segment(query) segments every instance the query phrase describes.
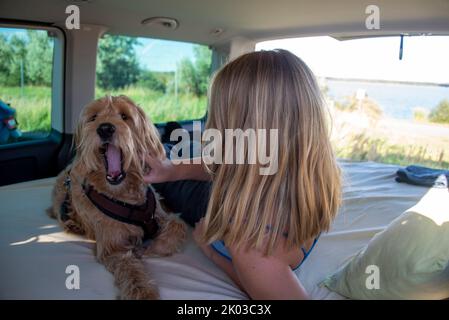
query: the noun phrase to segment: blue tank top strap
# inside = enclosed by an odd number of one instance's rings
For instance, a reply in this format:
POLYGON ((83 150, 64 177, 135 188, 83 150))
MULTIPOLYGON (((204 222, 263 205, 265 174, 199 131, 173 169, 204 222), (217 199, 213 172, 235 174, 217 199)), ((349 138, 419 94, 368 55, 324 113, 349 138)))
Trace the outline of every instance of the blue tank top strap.
MULTIPOLYGON (((211 247, 219 254, 225 258, 230 261, 232 261, 232 259, 231 255, 225 245, 224 241, 220 240, 211 243, 211 247)), ((301 247, 302 252, 303 254, 303 258, 301 262, 296 267, 292 269, 294 271, 298 269, 304 262, 308 256, 309 256, 316 244, 320 236, 319 234, 314 240, 312 244, 312 245, 308 251, 303 247, 301 247)))
POLYGON ((224 241, 220 240, 216 241, 215 240, 212 244, 211 242, 211 247, 219 254, 225 258, 231 261, 232 261, 232 258, 224 243, 224 241))
POLYGON ((303 247, 301 247, 301 249, 303 253, 303 258, 301 262, 294 268, 293 267, 293 271, 295 271, 303 264, 306 259, 310 254, 315 246, 320 236, 320 233, 314 240, 312 244, 312 245, 308 251, 303 247))

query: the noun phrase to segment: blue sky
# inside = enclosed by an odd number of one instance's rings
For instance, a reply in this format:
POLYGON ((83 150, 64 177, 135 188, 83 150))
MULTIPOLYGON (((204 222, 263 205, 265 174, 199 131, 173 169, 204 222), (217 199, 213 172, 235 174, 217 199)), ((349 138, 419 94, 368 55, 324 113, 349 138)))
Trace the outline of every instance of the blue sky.
POLYGON ((4 35, 8 38, 14 35, 23 36, 27 35, 26 34, 26 32, 24 29, 8 28, 0 28, 0 33, 4 35))
POLYGON ((140 45, 136 47, 136 51, 139 62, 142 67, 154 71, 174 71, 178 63, 184 58, 194 60, 193 44, 180 42, 153 39, 143 38, 139 38, 140 45))

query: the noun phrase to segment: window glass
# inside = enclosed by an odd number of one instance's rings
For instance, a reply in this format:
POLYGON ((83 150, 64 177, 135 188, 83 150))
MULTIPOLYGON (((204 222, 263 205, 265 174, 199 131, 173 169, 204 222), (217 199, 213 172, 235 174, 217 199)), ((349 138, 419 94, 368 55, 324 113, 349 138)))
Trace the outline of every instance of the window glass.
POLYGON ((317 77, 331 114, 332 141, 338 157, 354 160, 368 160, 401 165, 418 164, 439 168, 449 169, 449 64, 447 60, 449 56, 449 36, 404 36, 403 43, 402 59, 399 59, 400 45, 400 36, 389 37, 369 38, 340 41, 330 37, 318 37, 291 39, 265 42, 257 44, 257 50, 281 48, 289 50, 298 56, 310 67, 317 77))
POLYGON ((207 105, 207 91, 209 80, 211 61, 211 51, 208 47, 189 43, 143 38, 138 38, 110 35, 106 35, 99 40, 96 74, 97 78, 96 97, 98 98, 107 94, 117 95, 123 94, 128 96, 144 109, 154 123, 173 121, 199 119, 205 116, 207 105))
POLYGON ((0 27, 0 144, 8 143, 45 137, 50 133, 51 126, 52 84, 54 41, 54 37, 51 31, 32 29, 0 27))

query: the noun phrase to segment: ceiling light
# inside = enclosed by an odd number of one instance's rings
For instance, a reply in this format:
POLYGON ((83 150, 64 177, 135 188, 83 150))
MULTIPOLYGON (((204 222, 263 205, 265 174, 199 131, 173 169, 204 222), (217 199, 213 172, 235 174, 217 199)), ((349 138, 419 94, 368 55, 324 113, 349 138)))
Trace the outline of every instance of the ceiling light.
POLYGON ((165 29, 176 30, 179 26, 179 22, 175 19, 167 17, 153 17, 145 19, 140 23, 143 25, 153 27, 157 27, 165 29))

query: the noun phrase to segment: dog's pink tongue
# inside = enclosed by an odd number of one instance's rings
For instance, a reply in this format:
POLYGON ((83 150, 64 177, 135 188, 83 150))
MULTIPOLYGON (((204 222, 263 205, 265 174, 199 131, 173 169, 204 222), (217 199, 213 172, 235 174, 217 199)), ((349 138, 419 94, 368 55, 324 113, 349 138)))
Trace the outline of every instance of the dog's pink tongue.
POLYGON ((112 177, 117 177, 121 172, 121 154, 119 149, 113 145, 109 144, 107 149, 106 154, 108 165, 108 174, 112 177))

